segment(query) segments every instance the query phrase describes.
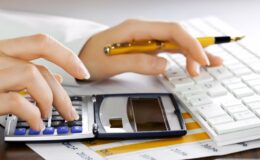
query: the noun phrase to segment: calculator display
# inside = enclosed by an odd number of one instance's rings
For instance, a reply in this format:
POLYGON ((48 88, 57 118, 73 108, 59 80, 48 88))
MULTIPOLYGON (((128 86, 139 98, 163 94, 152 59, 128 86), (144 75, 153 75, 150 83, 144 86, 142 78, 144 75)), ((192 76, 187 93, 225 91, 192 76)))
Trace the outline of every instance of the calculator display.
POLYGON ((168 127, 163 105, 160 100, 160 98, 131 98, 131 96, 128 100, 128 108, 127 106, 129 120, 132 127, 137 131, 163 131, 168 130, 168 127))

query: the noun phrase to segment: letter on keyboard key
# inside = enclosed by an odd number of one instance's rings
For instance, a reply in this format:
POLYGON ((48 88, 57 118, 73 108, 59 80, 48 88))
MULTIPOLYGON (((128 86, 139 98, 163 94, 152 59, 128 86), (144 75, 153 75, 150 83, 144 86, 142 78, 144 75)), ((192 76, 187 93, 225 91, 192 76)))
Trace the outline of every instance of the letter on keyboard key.
POLYGON ((207 119, 208 123, 212 126, 219 124, 233 122, 234 121, 230 116, 226 115, 224 116, 215 117, 207 119))
POLYGON ((248 129, 258 127, 260 126, 260 119, 256 118, 251 118, 253 119, 247 119, 239 121, 228 123, 216 125, 215 124, 214 128, 218 134, 223 134, 239 131, 248 129))
POLYGON ((209 98, 207 97, 209 96, 198 95, 200 96, 194 96, 189 98, 188 100, 192 106, 199 106, 209 104, 213 103, 211 102, 213 101, 209 98))
POLYGON ((208 119, 221 116, 227 116, 227 114, 221 107, 217 106, 205 106, 201 107, 198 107, 198 111, 201 115, 203 117, 206 119, 208 119))

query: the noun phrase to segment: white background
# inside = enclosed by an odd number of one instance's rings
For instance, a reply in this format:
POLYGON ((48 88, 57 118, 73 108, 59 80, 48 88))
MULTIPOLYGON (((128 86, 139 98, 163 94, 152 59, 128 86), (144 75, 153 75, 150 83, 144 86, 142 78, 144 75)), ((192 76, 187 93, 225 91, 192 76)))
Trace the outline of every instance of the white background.
POLYGON ((211 15, 216 16, 238 29, 247 35, 260 35, 260 0, 185 0, 127 0, 84 0, 0 0, 0 8, 23 11, 31 11, 41 13, 59 15, 79 18, 91 20, 108 25, 114 25, 128 18, 133 17, 153 19, 176 20, 186 20, 190 18, 211 15))

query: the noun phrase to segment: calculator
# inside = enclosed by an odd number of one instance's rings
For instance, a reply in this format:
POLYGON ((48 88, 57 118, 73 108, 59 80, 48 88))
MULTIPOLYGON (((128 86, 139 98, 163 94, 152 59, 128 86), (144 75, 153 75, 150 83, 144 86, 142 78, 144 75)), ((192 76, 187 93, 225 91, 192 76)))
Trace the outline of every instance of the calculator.
MULTIPOLYGON (((185 125, 178 105, 173 94, 167 93, 140 93, 136 94, 115 94, 93 95, 76 95, 70 96, 72 104, 75 108, 79 115, 79 119, 74 121, 66 121, 60 116, 58 111, 53 107, 51 116, 47 119, 43 119, 46 128, 42 131, 36 131, 30 128, 29 124, 14 115, 9 115, 6 117, 5 134, 5 141, 11 142, 54 141, 74 140, 94 138, 113 139, 154 138, 173 136, 182 136, 187 133, 185 125)), ((31 99, 27 99, 34 103, 36 103, 31 99)))

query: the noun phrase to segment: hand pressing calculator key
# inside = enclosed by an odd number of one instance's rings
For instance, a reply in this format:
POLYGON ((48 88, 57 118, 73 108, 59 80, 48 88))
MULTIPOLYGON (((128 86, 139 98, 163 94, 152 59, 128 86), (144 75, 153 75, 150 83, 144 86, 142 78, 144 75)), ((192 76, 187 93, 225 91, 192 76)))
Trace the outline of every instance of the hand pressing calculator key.
MULTIPOLYGON (((175 100, 174 95, 166 93, 153 93, 149 94, 146 93, 142 94, 114 94, 100 95, 70 96, 72 103, 79 115, 79 120, 68 122, 63 119, 55 108, 52 109, 52 115, 47 119, 43 120, 46 128, 42 131, 36 131, 30 128, 26 122, 13 115, 7 116, 7 119, 5 133, 5 141, 19 142, 34 141, 50 141, 71 140, 93 138, 154 138, 170 136, 181 136, 186 134, 186 128, 177 103, 175 100)), ((34 100, 28 99, 33 103, 34 100)))

